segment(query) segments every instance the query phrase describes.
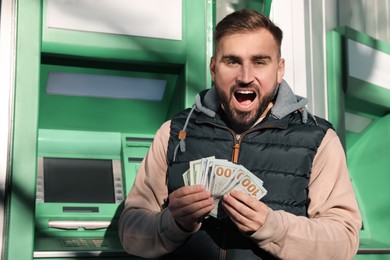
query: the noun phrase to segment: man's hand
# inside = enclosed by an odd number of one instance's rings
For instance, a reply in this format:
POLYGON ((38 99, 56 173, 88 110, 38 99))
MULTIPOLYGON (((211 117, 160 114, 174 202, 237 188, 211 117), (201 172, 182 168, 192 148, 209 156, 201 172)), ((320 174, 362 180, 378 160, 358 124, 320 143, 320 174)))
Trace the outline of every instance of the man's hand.
POLYGON ((195 229, 198 224, 201 217, 208 214, 214 207, 213 199, 210 192, 206 191, 203 185, 195 185, 191 186, 186 186, 178 189, 173 192, 169 195, 169 203, 168 207, 173 217, 180 227, 187 231, 191 231, 195 229))
POLYGON ((269 213, 269 208, 265 204, 246 194, 239 191, 233 190, 228 194, 224 195, 223 199, 221 202, 226 212, 229 217, 238 228, 242 232, 248 235, 251 235, 258 230, 263 226, 269 213))

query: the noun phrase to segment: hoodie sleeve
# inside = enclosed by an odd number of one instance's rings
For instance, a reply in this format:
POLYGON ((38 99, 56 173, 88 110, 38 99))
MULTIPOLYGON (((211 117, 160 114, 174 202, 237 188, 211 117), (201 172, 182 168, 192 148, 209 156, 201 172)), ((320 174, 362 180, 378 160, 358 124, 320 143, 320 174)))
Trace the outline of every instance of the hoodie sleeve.
POLYGON ((135 182, 130 191, 125 202, 125 207, 119 222, 119 234, 121 242, 125 250, 130 254, 145 257, 157 257, 173 251, 177 247, 191 234, 182 230, 175 222, 168 209, 163 209, 163 205, 168 196, 166 181, 167 164, 166 157, 168 141, 170 129, 170 120, 162 125, 158 131, 150 148, 146 156, 140 165, 135 182))
POLYGON ((314 159, 308 193, 309 201, 307 217, 293 215, 284 211, 271 211, 263 227, 250 237, 262 248, 283 259, 335 259, 345 260, 352 259, 356 254, 359 242, 359 231, 361 227, 361 217, 351 182, 348 174, 344 151, 335 132, 330 129, 325 136, 314 159))

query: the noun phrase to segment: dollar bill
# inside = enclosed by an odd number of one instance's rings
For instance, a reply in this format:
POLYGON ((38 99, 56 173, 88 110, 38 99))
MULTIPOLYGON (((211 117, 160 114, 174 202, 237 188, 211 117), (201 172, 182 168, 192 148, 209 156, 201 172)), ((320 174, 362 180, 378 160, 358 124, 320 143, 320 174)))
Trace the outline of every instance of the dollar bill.
POLYGON ((202 168, 203 162, 206 166, 209 160, 213 160, 216 158, 213 156, 209 157, 203 158, 193 161, 190 162, 190 169, 192 172, 193 178, 193 184, 203 184, 202 180, 204 179, 205 172, 202 168))
POLYGON ((209 184, 210 182, 210 169, 212 168, 213 162, 215 158, 202 158, 201 165, 201 178, 200 183, 204 185, 206 189, 206 190, 210 190, 209 184))
POLYGON ((251 173, 245 172, 245 173, 238 177, 237 178, 239 181, 237 185, 235 185, 233 189, 238 190, 247 194, 259 200, 264 196, 265 196, 267 192, 265 188, 263 187, 262 182, 259 182, 257 177, 251 173))
POLYGON ((190 169, 189 169, 185 171, 182 175, 184 183, 185 186, 189 186, 191 185, 190 182, 190 176, 189 178, 190 173, 190 169))
POLYGON ((245 166, 235 164, 229 161, 221 159, 216 159, 213 155, 212 157, 202 158, 197 160, 191 161, 189 169, 183 173, 183 177, 184 185, 188 186, 189 185, 201 184, 205 186, 206 190, 210 191, 213 198, 215 207, 210 213, 210 215, 216 218, 223 216, 223 210, 219 207, 222 197, 234 189, 245 193, 259 200, 266 195, 267 191, 263 186, 263 181, 256 176, 244 167, 245 166))
POLYGON ((234 174, 236 171, 238 167, 239 166, 235 164, 226 160, 221 160, 216 159, 214 162, 211 172, 210 181, 210 192, 216 197, 223 196, 221 195, 225 194, 224 189, 227 184, 234 180, 234 174))
POLYGON ((198 184, 200 183, 201 173, 201 160, 203 159, 199 159, 190 162, 190 181, 192 185, 198 184))

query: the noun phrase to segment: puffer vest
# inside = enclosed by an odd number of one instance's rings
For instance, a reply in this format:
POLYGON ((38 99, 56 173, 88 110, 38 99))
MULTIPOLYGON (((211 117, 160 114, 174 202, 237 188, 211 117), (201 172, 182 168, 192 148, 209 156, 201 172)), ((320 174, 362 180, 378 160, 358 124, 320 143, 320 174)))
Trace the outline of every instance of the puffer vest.
MULTIPOLYGON (((178 150, 174 161, 174 151, 179 142, 178 135, 184 124, 189 112, 188 108, 173 119, 172 118, 168 152, 169 167, 167 177, 169 194, 184 185, 182 175, 189 167, 189 161, 211 156, 215 156, 218 159, 226 159, 244 166, 264 182, 267 194, 260 200, 274 210, 283 210, 299 216, 307 216, 308 188, 313 159, 326 132, 332 126, 326 121, 319 118, 315 121, 311 118, 303 125, 300 113, 294 112, 281 119, 276 119, 270 114, 259 124, 243 133, 238 135, 228 127, 218 114, 213 118, 195 111, 188 122, 185 141, 186 145, 185 152, 178 150)), ((217 219, 210 217, 203 221, 201 229, 190 237, 182 246, 165 258, 169 259, 277 259, 260 248, 246 236, 242 234, 228 218, 217 219)))

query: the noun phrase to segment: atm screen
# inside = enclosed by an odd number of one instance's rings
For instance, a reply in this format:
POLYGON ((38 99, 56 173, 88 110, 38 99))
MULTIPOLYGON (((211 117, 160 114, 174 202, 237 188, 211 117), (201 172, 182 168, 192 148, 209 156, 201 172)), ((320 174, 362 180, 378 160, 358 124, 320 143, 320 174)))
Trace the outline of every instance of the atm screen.
POLYGON ((64 158, 43 158, 43 187, 44 193, 43 197, 45 202, 61 202, 84 203, 115 203, 115 190, 114 185, 113 162, 112 160, 99 159, 86 159, 64 158))

